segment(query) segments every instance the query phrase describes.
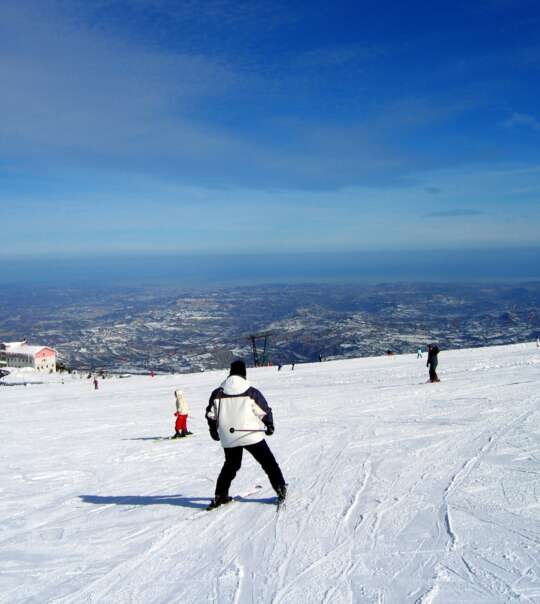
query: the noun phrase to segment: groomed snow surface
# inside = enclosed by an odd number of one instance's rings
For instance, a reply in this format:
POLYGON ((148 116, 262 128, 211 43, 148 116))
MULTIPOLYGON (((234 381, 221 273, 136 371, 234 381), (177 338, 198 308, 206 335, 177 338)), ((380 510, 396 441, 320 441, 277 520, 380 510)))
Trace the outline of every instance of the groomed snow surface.
POLYGON ((91 380, 50 378, 42 385, 0 387, 2 421, 0 427, 0 603, 8 603, 304 603, 435 603, 540 602, 540 352, 534 344, 444 352, 439 357, 440 384, 426 384, 425 358, 417 361, 416 355, 349 360, 282 368, 250 369, 248 378, 263 391, 275 412, 276 433, 267 439, 290 485, 290 499, 278 514, 272 489, 257 464, 247 455, 230 493, 241 497, 231 504, 210 513, 201 510, 209 503, 223 458, 221 446, 209 438, 203 414, 209 394, 225 376, 225 372, 104 380, 95 392, 91 380), (191 408, 189 426, 197 435, 183 441, 151 440, 173 434, 174 388, 183 389, 191 408))

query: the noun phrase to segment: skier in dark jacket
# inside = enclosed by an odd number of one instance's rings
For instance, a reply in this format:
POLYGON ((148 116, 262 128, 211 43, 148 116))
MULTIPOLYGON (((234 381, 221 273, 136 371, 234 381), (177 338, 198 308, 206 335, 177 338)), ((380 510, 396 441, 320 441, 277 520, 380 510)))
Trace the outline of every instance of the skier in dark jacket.
POLYGON ((269 436, 274 433, 274 428, 272 411, 264 397, 257 389, 251 387, 246 377, 246 368, 243 361, 237 360, 232 363, 229 376, 220 387, 212 392, 206 411, 206 416, 212 439, 220 441, 224 449, 225 461, 217 481, 214 498, 208 509, 212 509, 230 501, 229 488, 241 465, 244 448, 253 456, 267 474, 271 484, 277 494, 279 504, 285 500, 287 487, 281 471, 263 436, 265 434, 269 436))
POLYGON ((439 348, 433 344, 428 346, 428 354, 426 366, 429 367, 429 378, 431 383, 436 382, 440 382, 436 370, 438 364, 438 360, 439 348))

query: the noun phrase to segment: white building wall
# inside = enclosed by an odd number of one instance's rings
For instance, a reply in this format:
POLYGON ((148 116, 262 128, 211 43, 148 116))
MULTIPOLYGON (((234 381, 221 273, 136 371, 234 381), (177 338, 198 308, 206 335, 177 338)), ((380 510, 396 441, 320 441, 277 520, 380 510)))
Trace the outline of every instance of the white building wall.
POLYGON ((50 372, 48 371, 56 372, 56 361, 54 356, 50 356, 36 360, 35 367, 38 371, 45 371, 50 372))
POLYGON ((50 372, 48 371, 56 372, 56 357, 54 356, 44 357, 37 360, 33 355, 15 354, 6 353, 6 365, 15 368, 25 368, 27 367, 34 368, 39 371, 43 371, 50 372))
POLYGON ((5 360, 5 365, 16 368, 26 368, 24 367, 34 368, 39 371, 48 372, 56 372, 56 351, 46 346, 30 346, 23 342, 17 342, 15 343, 3 343, 0 352, 0 359, 5 360))

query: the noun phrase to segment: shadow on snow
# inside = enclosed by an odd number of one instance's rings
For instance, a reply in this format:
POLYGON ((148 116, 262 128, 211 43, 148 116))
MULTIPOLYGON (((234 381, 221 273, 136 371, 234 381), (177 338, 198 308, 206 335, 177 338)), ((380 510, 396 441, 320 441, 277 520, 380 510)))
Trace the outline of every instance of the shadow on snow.
MULTIPOLYGON (((83 502, 96 505, 126 505, 130 506, 147 505, 170 505, 198 509, 205 509, 213 498, 207 497, 186 497, 170 495, 154 496, 111 496, 81 495, 80 498, 83 502)), ((275 505, 276 497, 264 498, 251 498, 239 496, 233 497, 234 502, 268 504, 275 505)))
POLYGON ((175 439, 174 439, 170 436, 153 436, 149 437, 145 437, 125 438, 120 440, 127 441, 150 441, 171 440, 177 440, 175 439))

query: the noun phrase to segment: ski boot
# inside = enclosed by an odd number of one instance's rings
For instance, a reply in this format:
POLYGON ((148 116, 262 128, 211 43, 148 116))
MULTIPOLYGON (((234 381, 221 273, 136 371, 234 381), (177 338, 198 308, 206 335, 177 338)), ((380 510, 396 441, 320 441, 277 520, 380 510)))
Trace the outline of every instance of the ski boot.
POLYGON ((215 509, 223 505, 230 503, 233 499, 228 495, 216 495, 206 509, 208 511, 215 509))
POLYGON ((284 503, 285 500, 287 495, 287 484, 284 484, 276 489, 277 496, 278 502, 277 500, 278 506, 284 503))

